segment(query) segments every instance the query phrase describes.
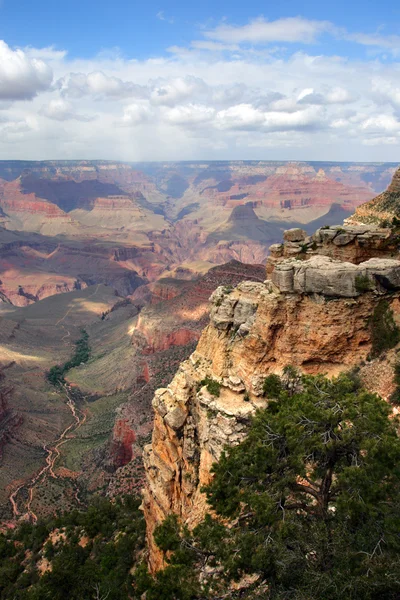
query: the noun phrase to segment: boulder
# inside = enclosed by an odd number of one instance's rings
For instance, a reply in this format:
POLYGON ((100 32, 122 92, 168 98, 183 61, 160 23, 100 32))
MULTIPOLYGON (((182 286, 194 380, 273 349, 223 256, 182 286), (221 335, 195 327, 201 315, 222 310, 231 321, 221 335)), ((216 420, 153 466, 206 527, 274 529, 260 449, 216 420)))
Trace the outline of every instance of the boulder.
POLYGON ((400 289, 400 263, 398 260, 373 258, 359 265, 359 269, 365 269, 366 275, 377 283, 382 289, 389 291, 400 289))
POLYGON ((300 242, 304 241, 307 236, 307 234, 303 229, 299 228, 294 228, 284 231, 283 235, 285 242, 300 242))
POLYGON ((291 259, 283 261, 277 265, 271 275, 271 280, 281 293, 320 294, 330 297, 355 297, 363 292, 371 290, 382 292, 400 289, 400 261, 389 259, 382 259, 374 258, 357 265, 332 259, 324 256, 314 256, 306 261, 291 259), (368 277, 371 283, 370 288, 360 289, 359 277, 368 277))
POLYGON ((164 420, 167 425, 174 430, 179 430, 184 424, 187 418, 187 414, 185 410, 179 406, 177 406, 172 410, 165 415, 164 420))

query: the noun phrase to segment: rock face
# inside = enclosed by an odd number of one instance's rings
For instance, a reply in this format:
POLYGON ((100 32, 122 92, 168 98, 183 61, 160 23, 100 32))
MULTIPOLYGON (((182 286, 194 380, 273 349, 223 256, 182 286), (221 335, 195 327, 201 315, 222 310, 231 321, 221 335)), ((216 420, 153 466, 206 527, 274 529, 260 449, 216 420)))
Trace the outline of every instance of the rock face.
MULTIPOLYGON (((358 265, 339 261, 323 256, 315 256, 306 261, 301 261, 294 259, 288 259, 277 264, 271 276, 272 283, 283 293, 318 294, 334 297, 355 297, 366 291, 386 292, 387 291, 400 289, 400 261, 389 259, 383 259, 373 258, 358 265)), ((274 286, 270 286, 271 291, 274 286)))
POLYGON ((400 169, 398 169, 394 175, 392 181, 387 190, 370 201, 363 204, 356 209, 355 213, 351 218, 351 222, 356 223, 379 224, 385 221, 392 222, 393 217, 400 218, 400 169))
MULTIPOLYGON (((398 321, 400 317, 400 304, 396 290, 400 289, 400 261, 371 259, 357 266, 321 256, 306 261, 286 259, 276 265, 270 280, 264 282, 242 282, 234 290, 222 286, 213 293, 210 322, 204 331, 192 356, 182 364, 170 385, 157 391, 153 401, 155 416, 152 443, 145 448, 144 459, 147 481, 143 499, 143 508, 146 519, 150 569, 155 570, 163 566, 163 557, 153 541, 153 530, 172 511, 191 528, 205 516, 206 504, 201 488, 210 481, 210 467, 219 457, 224 446, 239 443, 245 435, 250 416, 266 402, 261 392, 263 380, 269 373, 281 373, 283 368, 290 364, 308 373, 325 373, 333 375, 348 369, 366 359, 371 350, 371 336, 369 317, 383 296, 389 303, 398 321), (204 384, 205 377, 215 379, 220 385, 220 396, 213 396, 204 384), (357 287, 356 278, 361 275, 364 286, 357 287)), ((299 238, 301 234, 291 232, 286 237, 299 238)))
POLYGON ((391 258, 399 256, 397 237, 388 229, 383 229, 373 225, 356 225, 348 224, 319 228, 312 236, 307 236, 303 230, 293 229, 285 232, 283 243, 270 245, 270 254, 267 260, 267 274, 271 274, 277 264, 289 258, 295 258, 299 260, 307 260, 313 256, 324 256, 349 263, 358 264, 371 258, 391 258))

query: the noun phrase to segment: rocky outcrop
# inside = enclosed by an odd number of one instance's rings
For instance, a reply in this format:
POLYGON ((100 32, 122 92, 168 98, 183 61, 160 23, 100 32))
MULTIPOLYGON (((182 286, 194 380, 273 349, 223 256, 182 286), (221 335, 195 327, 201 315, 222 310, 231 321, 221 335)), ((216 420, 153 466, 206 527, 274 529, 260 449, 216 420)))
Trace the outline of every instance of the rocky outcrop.
POLYGON ((383 229, 373 225, 348 225, 326 226, 319 229, 309 237, 303 229, 292 229, 284 232, 284 238, 282 243, 270 245, 270 254, 267 261, 267 275, 271 274, 277 264, 289 258, 295 258, 299 260, 307 260, 313 256, 324 256, 354 264, 358 264, 371 258, 391 258, 399 256, 397 236, 389 229, 383 229))
POLYGON ((110 456, 113 468, 117 469, 124 466, 132 460, 133 456, 133 445, 136 440, 136 435, 129 425, 126 419, 117 419, 114 426, 110 451, 110 456))
MULTIPOLYGON (((287 259, 276 265, 271 278, 265 282, 242 282, 235 289, 220 287, 213 293, 210 320, 199 341, 196 351, 182 364, 170 385, 157 391, 153 401, 155 416, 152 443, 145 448, 144 461, 147 481, 143 497, 143 508, 146 520, 150 567, 153 571, 163 566, 163 556, 153 542, 153 530, 172 511, 191 528, 205 515, 206 505, 201 489, 210 479, 210 467, 219 457, 224 446, 239 443, 245 435, 249 419, 256 409, 265 403, 262 390, 263 379, 270 373, 281 373, 283 368, 290 364, 308 373, 337 374, 366 360, 371 350, 371 332, 369 319, 383 295, 391 306, 396 319, 400 320, 400 261, 372 259, 359 265, 338 262, 326 257, 317 257, 306 261, 287 259), (219 383, 219 396, 215 388, 204 385, 211 379, 219 383), (362 275, 363 289, 357 289, 357 279, 362 275)), ((297 238, 300 234, 292 232, 286 237, 297 238)))
POLYGON ((356 209, 355 214, 351 217, 350 221, 354 223, 380 224, 384 223, 391 224, 394 217, 400 218, 400 169, 398 169, 394 175, 392 181, 387 190, 370 201, 363 204, 356 209))
POLYGON ((271 292, 276 287, 281 293, 320 294, 331 297, 355 297, 366 291, 373 291, 383 293, 400 289, 400 261, 389 259, 383 259, 373 258, 358 265, 339 261, 323 256, 315 256, 306 261, 302 261, 294 259, 288 259, 277 264, 271 275, 271 292))

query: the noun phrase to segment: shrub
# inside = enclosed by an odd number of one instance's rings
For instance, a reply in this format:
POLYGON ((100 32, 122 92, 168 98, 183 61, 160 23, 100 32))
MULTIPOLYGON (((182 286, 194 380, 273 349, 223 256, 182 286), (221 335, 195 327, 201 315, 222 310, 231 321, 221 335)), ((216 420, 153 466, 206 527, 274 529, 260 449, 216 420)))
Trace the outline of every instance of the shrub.
POLYGON ((273 600, 293 599, 328 600, 355 599, 371 600, 400 598, 399 564, 400 540, 398 533, 400 528, 400 442, 397 432, 398 421, 389 417, 391 412, 386 402, 375 395, 359 388, 345 375, 330 380, 320 376, 303 376, 300 391, 291 396, 284 388, 277 402, 270 402, 266 409, 258 411, 243 442, 225 450, 212 469, 213 477, 205 492, 212 512, 191 533, 170 517, 157 532, 156 540, 166 554, 166 568, 149 583, 148 600, 191 600, 203 598, 239 598, 273 600), (255 583, 239 594, 232 593, 233 582, 243 580, 243 574, 255 583))
POLYGON ((269 374, 265 379, 263 385, 263 391, 264 395, 271 398, 275 398, 279 396, 283 388, 281 379, 278 375, 274 374, 269 374))
POLYGON ((206 386, 209 393, 214 396, 218 397, 220 396, 220 392, 221 384, 217 381, 209 377, 206 377, 200 382, 199 387, 206 386))
POLYGON ((372 357, 375 358, 380 355, 383 351, 393 348, 400 340, 400 331, 393 318, 393 312, 386 300, 381 300, 374 310, 370 323, 371 328, 372 350, 372 357))
POLYGON ((72 357, 63 365, 56 365, 52 367, 46 375, 47 380, 54 386, 59 387, 65 384, 65 380, 64 375, 71 369, 80 365, 80 364, 88 362, 91 350, 88 342, 89 336, 85 329, 81 329, 81 336, 75 343, 75 351, 72 357))
POLYGON ((396 387, 394 391, 390 396, 390 400, 393 404, 398 405, 400 404, 400 362, 397 362, 394 367, 394 378, 393 380, 396 385, 396 387))

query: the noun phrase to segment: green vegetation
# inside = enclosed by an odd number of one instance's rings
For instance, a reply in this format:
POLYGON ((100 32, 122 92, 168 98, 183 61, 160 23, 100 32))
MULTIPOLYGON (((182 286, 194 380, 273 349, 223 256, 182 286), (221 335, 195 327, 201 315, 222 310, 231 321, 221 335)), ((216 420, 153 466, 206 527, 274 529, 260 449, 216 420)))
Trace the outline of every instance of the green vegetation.
POLYGON ((209 393, 214 396, 218 397, 220 396, 220 392, 221 384, 217 381, 209 377, 207 377, 200 381, 199 385, 199 389, 204 386, 206 386, 209 393))
POLYGON ((132 585, 133 581, 130 570, 138 554, 144 546, 144 520, 139 508, 139 500, 129 497, 112 501, 98 498, 85 512, 74 511, 36 524, 23 523, 16 530, 0 536, 0 600, 43 600, 47 598, 54 600, 85 600, 105 598, 112 600, 127 600, 132 597, 132 585), (41 576, 39 567, 45 557, 51 564, 51 568, 41 576))
POLYGON ((394 391, 391 395, 390 400, 393 404, 398 405, 400 404, 400 362, 397 362, 394 367, 394 382, 396 385, 396 387, 394 391))
POLYGON ((381 300, 374 310, 370 323, 371 327, 372 349, 372 357, 377 357, 384 351, 393 348, 400 340, 400 331, 393 318, 393 312, 386 300, 381 300))
POLYGON ((368 276, 366 275, 357 275, 355 278, 355 287, 357 292, 361 293, 369 291, 372 289, 372 283, 368 276))
POLYGON ((263 385, 263 393, 269 398, 278 398, 282 390, 282 383, 281 379, 278 375, 274 374, 269 374, 265 379, 263 385))
POLYGON ((54 365, 49 371, 46 376, 48 381, 54 386, 59 387, 65 383, 65 375, 69 370, 89 361, 91 349, 88 342, 89 336, 83 328, 81 331, 81 336, 75 343, 75 352, 71 359, 62 365, 54 365))
POLYGON ((225 450, 218 464, 213 466, 214 480, 205 490, 213 512, 192 533, 182 527, 175 516, 169 517, 155 532, 155 541, 167 555, 167 567, 152 580, 142 566, 137 573, 137 591, 147 591, 146 600, 188 600, 210 598, 237 598, 275 600, 381 600, 397 600, 400 596, 400 441, 396 432, 397 420, 389 418, 390 408, 382 399, 360 388, 356 379, 343 375, 331 381, 321 376, 303 376, 300 390, 290 394, 283 379, 278 401, 273 401, 254 418, 247 438, 239 445, 225 450), (233 582, 243 582, 241 592, 235 592, 231 587, 233 582))

